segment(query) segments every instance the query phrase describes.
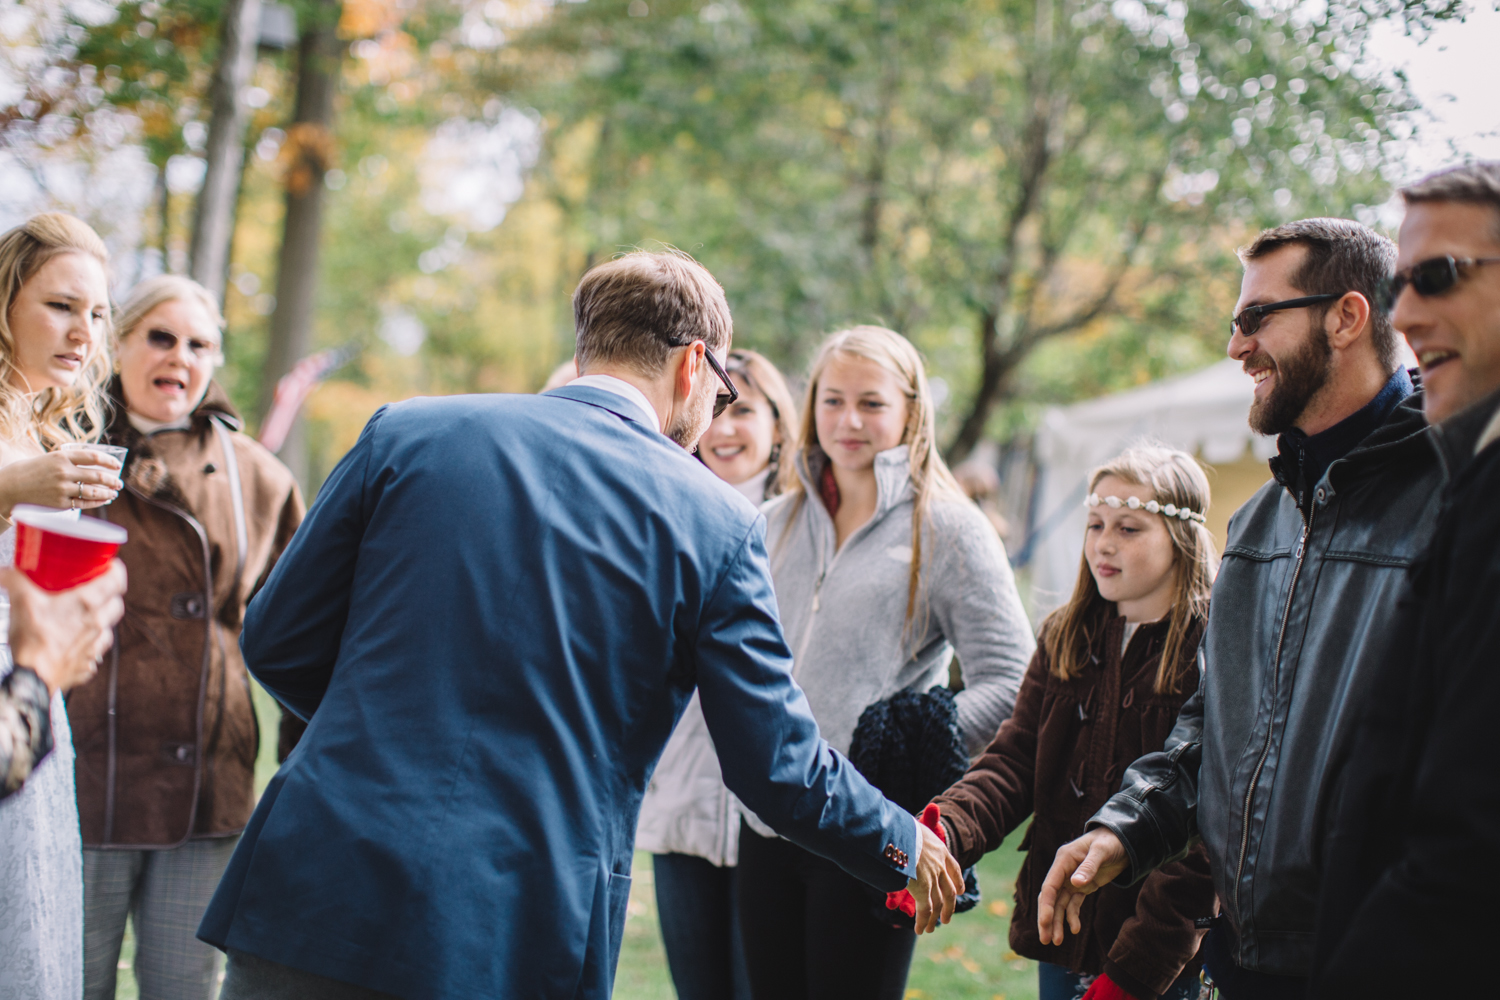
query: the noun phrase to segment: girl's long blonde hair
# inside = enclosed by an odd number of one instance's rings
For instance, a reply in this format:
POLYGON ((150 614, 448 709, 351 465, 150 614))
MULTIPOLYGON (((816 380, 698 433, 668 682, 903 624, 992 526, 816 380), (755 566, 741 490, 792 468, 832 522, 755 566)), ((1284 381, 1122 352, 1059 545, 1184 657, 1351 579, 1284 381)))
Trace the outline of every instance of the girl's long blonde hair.
POLYGON ((107 267, 109 254, 101 238, 85 222, 65 213, 47 213, 37 215, 0 236, 0 435, 15 442, 33 436, 48 451, 69 442, 95 439, 102 431, 104 390, 110 376, 109 324, 71 387, 45 389, 31 396, 16 383, 25 384, 15 363, 16 343, 9 321, 11 310, 22 286, 49 260, 66 253, 86 253, 107 267))
MULTIPOLYGON (((935 498, 968 501, 940 454, 937 445, 934 407, 921 355, 906 338, 889 329, 868 325, 860 325, 830 334, 821 345, 810 369, 798 450, 808 472, 816 476, 828 459, 817 440, 816 403, 821 377, 831 361, 837 357, 856 357, 875 363, 899 378, 908 403, 907 421, 902 441, 909 449, 910 477, 914 493, 912 520, 912 557, 909 575, 906 626, 909 631, 917 611, 921 587, 922 531, 935 498)), ((796 496, 790 520, 794 520, 801 504, 806 501, 806 491, 800 478, 793 478, 788 491, 796 496)))
MULTIPOLYGON (((1195 620, 1206 620, 1217 559, 1213 539, 1204 525, 1194 520, 1164 517, 1174 549, 1175 596, 1169 613, 1170 625, 1157 670, 1154 689, 1157 693, 1179 693, 1183 675, 1192 667, 1183 650, 1195 620)), ((1144 444, 1130 448, 1092 472, 1088 480, 1090 493, 1105 476, 1112 476, 1149 490, 1158 502, 1206 514, 1210 500, 1210 487, 1201 466, 1185 452, 1153 444, 1144 444)), ((1092 650, 1116 612, 1113 603, 1103 599, 1085 556, 1071 600, 1051 614, 1044 623, 1041 638, 1053 675, 1065 681, 1077 675, 1091 660, 1092 650)))

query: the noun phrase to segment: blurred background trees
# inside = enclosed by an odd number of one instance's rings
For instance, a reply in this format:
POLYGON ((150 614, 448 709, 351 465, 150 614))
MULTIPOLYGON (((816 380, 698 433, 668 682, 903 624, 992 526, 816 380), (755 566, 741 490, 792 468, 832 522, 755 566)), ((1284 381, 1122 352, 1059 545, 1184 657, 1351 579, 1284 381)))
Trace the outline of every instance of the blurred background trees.
POLYGON ((253 422, 263 414, 275 377, 311 349, 349 344, 360 353, 310 401, 306 451, 289 458, 316 484, 379 403, 421 392, 532 391, 571 348, 570 288, 588 265, 630 246, 669 243, 695 254, 725 283, 736 318, 736 341, 765 351, 795 374, 822 333, 850 322, 883 321, 925 350, 936 380, 949 456, 961 459, 982 439, 1024 428, 1039 404, 1078 398, 1200 366, 1219 357, 1239 274, 1231 251, 1261 225, 1311 213, 1375 217, 1412 130, 1413 101, 1402 80, 1370 62, 1368 40, 1380 21, 1418 32, 1458 7, 1387 0, 1311 4, 1044 0, 787 0, 601 0, 555 4, 509 0, 306 0, 261 7, 296 30, 242 63, 243 155, 234 184, 204 187, 207 158, 226 177, 224 87, 226 25, 253 0, 9 0, 0 32, 0 212, 44 202, 71 207, 98 224, 116 250, 121 285, 158 270, 223 270, 230 327, 225 384, 253 422), (234 193, 229 263, 204 264, 204 207, 234 193))

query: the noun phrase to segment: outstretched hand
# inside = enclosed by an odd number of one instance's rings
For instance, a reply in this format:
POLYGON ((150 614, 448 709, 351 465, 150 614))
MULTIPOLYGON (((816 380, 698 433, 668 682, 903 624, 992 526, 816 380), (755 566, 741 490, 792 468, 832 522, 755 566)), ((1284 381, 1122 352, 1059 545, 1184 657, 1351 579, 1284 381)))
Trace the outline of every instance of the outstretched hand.
POLYGON ((922 838, 921 852, 917 864, 917 878, 908 881, 908 890, 915 899, 914 929, 918 935, 935 931, 941 923, 947 923, 951 920, 957 898, 963 892, 964 882, 962 870, 940 836, 926 825, 919 823, 918 827, 922 838))
POLYGON ((1081 933, 1080 911, 1084 898, 1118 877, 1128 865, 1128 858, 1123 845, 1113 832, 1103 828, 1096 828, 1059 848, 1041 889, 1038 901, 1038 931, 1042 945, 1062 944, 1064 936, 1064 919, 1074 935, 1081 933))

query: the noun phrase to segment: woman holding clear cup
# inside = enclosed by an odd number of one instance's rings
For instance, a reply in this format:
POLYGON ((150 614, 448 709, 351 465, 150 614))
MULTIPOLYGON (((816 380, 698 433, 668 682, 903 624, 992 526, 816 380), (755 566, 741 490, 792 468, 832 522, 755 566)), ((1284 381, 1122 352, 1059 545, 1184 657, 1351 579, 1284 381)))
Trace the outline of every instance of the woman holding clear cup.
MULTIPOLYGON (((118 461, 96 450, 62 451, 64 445, 87 441, 103 423, 103 386, 109 375, 107 348, 110 319, 106 247, 92 229, 71 215, 41 214, 0 236, 0 529, 0 565, 14 562, 15 532, 9 517, 19 503, 61 509, 56 518, 77 518, 78 512, 111 503, 121 487, 118 461)), ((48 710, 54 748, 36 767, 21 790, 0 802, 0 996, 77 996, 82 990, 82 877, 71 736, 61 691, 55 690, 48 710)), ((9 649, 0 658, 0 678, 11 673, 9 649)))
POLYGON ((117 313, 116 377, 108 388, 114 405, 105 440, 128 450, 121 498, 101 514, 130 532, 120 555, 130 575, 125 616, 96 680, 69 696, 78 749, 78 802, 83 840, 85 898, 84 997, 114 997, 118 960, 127 920, 133 923, 137 945, 134 971, 142 999, 208 998, 216 993, 216 950, 196 939, 197 925, 254 805, 254 766, 260 740, 249 678, 240 656, 239 637, 244 608, 285 548, 305 511, 293 474, 267 450, 239 431, 241 421, 213 374, 222 360, 223 321, 213 295, 182 276, 162 275, 138 284, 117 313))

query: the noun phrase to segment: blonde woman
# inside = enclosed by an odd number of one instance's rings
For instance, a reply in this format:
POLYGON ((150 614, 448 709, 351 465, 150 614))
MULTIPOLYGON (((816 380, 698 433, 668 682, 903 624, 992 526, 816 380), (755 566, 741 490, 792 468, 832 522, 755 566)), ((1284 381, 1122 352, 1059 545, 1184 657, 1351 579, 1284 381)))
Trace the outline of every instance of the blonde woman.
MULTIPOLYGON (((846 755, 862 710, 906 690, 923 691, 942 684, 955 651, 961 664, 965 689, 957 695, 958 727, 970 754, 986 746, 1009 714, 1035 643, 998 536, 978 508, 964 496, 937 451, 933 408, 921 357, 907 340, 886 328, 862 326, 832 334, 822 345, 812 365, 791 490, 764 507, 778 607, 795 658, 794 673, 828 742, 846 755)), ((756 998, 899 1000, 903 995, 916 935, 877 918, 868 889, 830 863, 776 837, 754 819, 740 838, 740 913, 752 988, 756 998)))
MULTIPOLYGON (((722 780, 720 765, 697 695, 693 696, 663 752, 642 803, 636 848, 653 853, 653 876, 664 945, 678 1000, 749 1000, 750 995, 736 913, 739 806, 722 780)), ((716 418, 699 442, 697 454, 706 467, 756 505, 781 493, 791 478, 791 463, 782 461, 796 438, 796 405, 781 373, 764 356, 746 349, 728 353, 725 366, 739 391, 738 399, 716 418)))
MULTIPOLYGON (((0 564, 13 562, 15 535, 8 518, 15 504, 28 503, 66 509, 65 516, 112 501, 121 487, 118 462, 101 453, 55 451, 63 443, 88 440, 104 424, 102 387, 111 370, 106 346, 110 325, 106 249, 97 235, 83 222, 64 214, 45 214, 0 236, 0 519, 0 564)), ((0 802, 0 997, 79 997, 82 992, 82 896, 81 847, 74 787, 73 746, 61 692, 54 693, 49 711, 55 749, 38 765, 21 791, 0 802)), ((11 668, 7 651, 3 672, 11 668)))

